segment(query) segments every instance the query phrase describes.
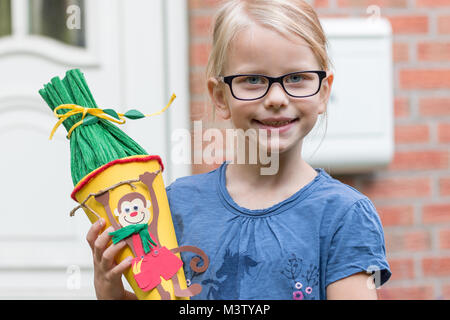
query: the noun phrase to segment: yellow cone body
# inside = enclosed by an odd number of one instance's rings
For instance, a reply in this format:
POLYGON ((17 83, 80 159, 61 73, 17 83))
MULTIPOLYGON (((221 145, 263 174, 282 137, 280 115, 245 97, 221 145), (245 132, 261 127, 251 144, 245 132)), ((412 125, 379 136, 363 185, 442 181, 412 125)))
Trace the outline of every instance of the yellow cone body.
MULTIPOLYGON (((113 164, 107 164, 89 174, 85 177, 76 185, 72 196, 80 203, 89 196, 123 181, 137 179, 145 172, 154 172, 162 169, 158 160, 154 159, 146 160, 150 157, 140 155, 125 158, 114 161, 113 164)), ((159 215, 157 227, 160 245, 170 249, 178 247, 165 187, 161 173, 154 179, 153 186, 159 206, 159 215)), ((110 206, 112 213, 116 209, 119 199, 124 195, 131 192, 138 192, 145 196, 147 200, 151 200, 149 193, 145 185, 139 182, 133 184, 138 188, 134 189, 128 185, 122 185, 110 190, 110 206)), ((139 299, 152 300, 159 300, 161 298, 156 288, 146 292, 142 291, 137 284, 134 278, 132 267, 129 267, 124 274, 130 285, 139 299)), ((97 201, 93 196, 85 204, 103 218, 105 219, 106 223, 105 229, 112 225, 105 209, 102 204, 97 201)), ((162 285, 166 291, 170 292, 171 299, 190 299, 175 297, 172 280, 167 281, 161 278, 162 285)), ((127 245, 116 257, 116 263, 119 263, 128 257, 134 257, 130 248, 127 245)), ((181 288, 187 288, 183 267, 177 273, 181 288)), ((87 209, 83 208, 91 223, 97 221, 97 216, 87 209)), ((152 212, 152 217, 148 223, 151 223, 153 216, 152 212)), ((153 203, 150 210, 153 211, 153 203)), ((180 254, 176 255, 180 258, 180 254)))

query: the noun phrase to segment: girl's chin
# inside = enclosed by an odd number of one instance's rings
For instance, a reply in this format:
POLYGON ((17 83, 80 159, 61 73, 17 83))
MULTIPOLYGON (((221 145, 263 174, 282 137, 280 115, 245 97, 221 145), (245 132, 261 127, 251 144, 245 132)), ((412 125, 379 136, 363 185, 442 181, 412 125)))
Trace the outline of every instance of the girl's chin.
POLYGON ((260 141, 259 144, 259 150, 264 151, 268 154, 273 153, 278 153, 280 154, 292 149, 293 145, 292 143, 288 143, 284 141, 280 141, 280 139, 276 139, 274 140, 269 138, 265 141, 260 141))

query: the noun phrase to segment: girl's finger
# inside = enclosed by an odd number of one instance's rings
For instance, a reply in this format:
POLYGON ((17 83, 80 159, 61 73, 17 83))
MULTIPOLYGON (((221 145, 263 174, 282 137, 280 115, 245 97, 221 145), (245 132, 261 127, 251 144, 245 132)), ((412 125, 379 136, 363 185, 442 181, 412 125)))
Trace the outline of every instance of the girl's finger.
POLYGON ((86 239, 92 251, 94 251, 94 244, 101 230, 105 225, 105 222, 103 218, 101 218, 95 222, 90 228, 87 234, 86 239))
POLYGON ((111 225, 110 227, 103 231, 97 238, 94 243, 94 257, 98 263, 99 262, 100 262, 102 258, 103 253, 105 250, 107 245, 111 239, 111 237, 109 233, 114 231, 114 229, 111 225))
POLYGON ((124 241, 120 241, 119 243, 110 245, 109 247, 105 249, 102 255, 101 261, 101 265, 104 270, 109 270, 113 264, 114 263, 114 259, 115 257, 119 252, 121 250, 126 246, 126 242, 124 241))
POLYGON ((120 262, 120 263, 110 270, 109 275, 110 279, 122 277, 120 276, 125 272, 128 267, 130 267, 133 259, 132 257, 127 257, 127 258, 120 262))

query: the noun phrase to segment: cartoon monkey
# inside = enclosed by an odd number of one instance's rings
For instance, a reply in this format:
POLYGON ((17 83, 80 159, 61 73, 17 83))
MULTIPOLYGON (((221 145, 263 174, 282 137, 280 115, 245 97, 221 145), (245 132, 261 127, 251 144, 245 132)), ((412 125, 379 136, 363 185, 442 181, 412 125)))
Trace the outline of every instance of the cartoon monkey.
POLYGON ((204 265, 198 268, 199 258, 195 257, 190 260, 190 267, 196 272, 203 272, 208 268, 209 260, 206 254, 199 248, 192 246, 183 246, 169 250, 165 246, 161 247, 157 230, 159 214, 159 207, 155 192, 152 185, 157 173, 146 172, 138 177, 141 182, 146 185, 150 195, 149 201, 140 192, 130 192, 121 197, 114 212, 118 219, 118 223, 112 213, 109 204, 109 191, 96 195, 95 199, 103 205, 110 221, 116 231, 112 233, 114 242, 114 236, 118 236, 118 241, 125 240, 135 256, 132 262, 134 276, 140 288, 145 291, 152 290, 155 286, 163 300, 170 299, 170 295, 161 285, 161 276, 166 280, 172 279, 174 286, 175 296, 186 297, 199 294, 203 287, 199 284, 193 284, 184 290, 180 288, 179 280, 176 273, 182 267, 183 263, 174 253, 189 251, 201 256, 204 265), (151 213, 150 209, 153 204, 153 216, 150 224, 151 213))

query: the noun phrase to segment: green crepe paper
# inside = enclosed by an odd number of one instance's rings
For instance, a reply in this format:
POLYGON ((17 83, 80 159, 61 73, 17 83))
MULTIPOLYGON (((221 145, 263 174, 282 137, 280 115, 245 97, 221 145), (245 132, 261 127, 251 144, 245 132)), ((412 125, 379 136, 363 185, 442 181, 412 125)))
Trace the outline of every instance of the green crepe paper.
MULTIPOLYGON (((84 177, 91 172, 105 164, 117 159, 135 155, 147 155, 147 152, 132 139, 114 124, 109 121, 88 115, 83 121, 83 125, 78 126, 72 133, 70 139, 71 167, 71 173, 74 186, 84 177)), ((86 83, 83 73, 78 69, 66 71, 66 75, 62 80, 58 77, 52 78, 50 83, 45 84, 43 89, 39 89, 39 93, 49 106, 53 110, 61 104, 74 104, 89 108, 98 108, 98 107, 86 83)), ((82 114, 76 114, 66 119, 62 124, 68 132, 73 125, 81 120, 82 114)), ((59 114, 65 114, 70 109, 61 109, 56 112, 59 114)), ((111 109, 107 109, 109 114, 117 117, 117 113, 111 109)), ((140 116, 133 112, 131 116, 140 116)))

